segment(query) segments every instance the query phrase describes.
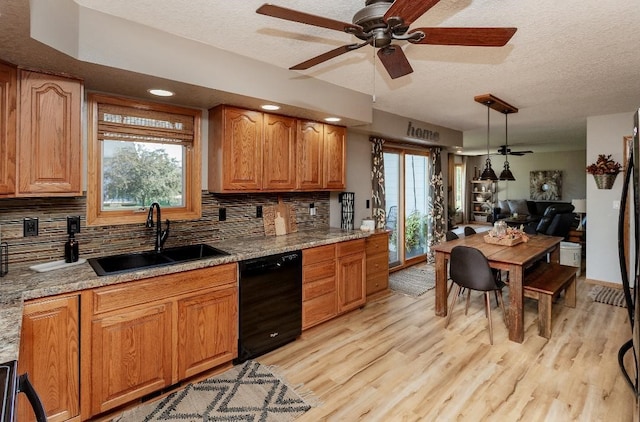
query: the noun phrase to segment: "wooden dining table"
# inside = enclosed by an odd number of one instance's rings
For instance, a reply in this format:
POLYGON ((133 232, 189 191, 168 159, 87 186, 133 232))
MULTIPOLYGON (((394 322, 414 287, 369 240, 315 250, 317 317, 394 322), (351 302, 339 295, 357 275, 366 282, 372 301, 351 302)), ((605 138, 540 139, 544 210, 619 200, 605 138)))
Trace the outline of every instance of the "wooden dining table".
POLYGON ((507 311, 507 319, 509 334, 509 339, 515 342, 522 343, 524 339, 523 285, 525 268, 536 261, 545 258, 548 254, 550 262, 559 262, 559 245, 563 238, 538 234, 529 236, 529 240, 512 246, 498 245, 485 242, 483 233, 479 233, 438 244, 431 247, 435 254, 436 277, 435 312, 437 316, 447 316, 447 273, 448 263, 452 249, 457 246, 468 246, 480 250, 488 260, 490 267, 509 272, 509 298, 510 304, 507 311))

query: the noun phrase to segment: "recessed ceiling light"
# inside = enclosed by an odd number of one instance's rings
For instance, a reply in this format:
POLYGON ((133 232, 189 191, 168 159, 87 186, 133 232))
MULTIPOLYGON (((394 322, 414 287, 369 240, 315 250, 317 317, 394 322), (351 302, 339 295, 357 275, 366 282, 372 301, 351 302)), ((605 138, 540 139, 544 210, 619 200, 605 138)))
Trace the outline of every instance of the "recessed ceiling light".
POLYGON ((147 91, 153 95, 164 97, 169 97, 174 95, 174 92, 162 89, 150 89, 147 91))
POLYGON ((328 117, 324 119, 327 122, 337 122, 341 121, 341 118, 335 117, 328 117))
POLYGON ((280 108, 280 106, 272 104, 266 104, 261 106, 262 109, 272 111, 279 110, 280 108))

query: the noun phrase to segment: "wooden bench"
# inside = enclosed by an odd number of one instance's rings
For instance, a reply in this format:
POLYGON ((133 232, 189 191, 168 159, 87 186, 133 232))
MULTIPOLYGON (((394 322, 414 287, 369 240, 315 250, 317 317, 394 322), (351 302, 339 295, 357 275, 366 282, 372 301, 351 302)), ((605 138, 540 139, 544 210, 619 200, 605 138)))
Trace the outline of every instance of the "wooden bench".
POLYGON ((552 302, 564 289, 565 293, 564 302, 565 306, 575 308, 576 306, 576 276, 577 268, 554 263, 541 262, 529 273, 525 275, 524 286, 524 296, 528 298, 536 299, 538 302, 539 335, 550 339, 551 333, 552 302))

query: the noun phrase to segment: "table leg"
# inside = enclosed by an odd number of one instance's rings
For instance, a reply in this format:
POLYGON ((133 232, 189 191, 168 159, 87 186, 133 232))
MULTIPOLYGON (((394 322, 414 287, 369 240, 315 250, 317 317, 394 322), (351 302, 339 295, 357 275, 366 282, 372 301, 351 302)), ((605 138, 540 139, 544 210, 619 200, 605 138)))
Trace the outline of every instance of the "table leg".
POLYGON ((436 286, 435 289, 435 314, 438 316, 447 316, 447 261, 445 253, 436 251, 435 256, 435 282, 436 286))
POLYGON ((560 249, 559 245, 556 245, 554 249, 549 252, 549 262, 554 263, 560 263, 560 249))
POLYGON ((518 343, 522 343, 524 339, 524 322, 523 299, 523 284, 524 272, 522 266, 514 265, 509 269, 509 290, 510 304, 508 312, 508 319, 509 339, 518 343))

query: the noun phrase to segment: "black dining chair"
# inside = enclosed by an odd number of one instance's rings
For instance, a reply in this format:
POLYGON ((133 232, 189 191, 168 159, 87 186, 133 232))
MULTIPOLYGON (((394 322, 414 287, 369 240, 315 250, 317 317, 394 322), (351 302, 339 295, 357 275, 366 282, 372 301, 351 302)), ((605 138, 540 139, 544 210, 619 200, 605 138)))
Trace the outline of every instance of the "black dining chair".
MULTIPOLYGON (((493 344, 493 331, 491 315, 490 292, 495 292, 497 296, 499 304, 503 312, 503 318, 506 325, 505 310, 502 295, 502 289, 506 284, 496 279, 494 273, 490 267, 487 258, 477 249, 464 246, 457 246, 452 249, 450 259, 450 277, 456 285, 456 290, 450 307, 445 325, 445 329, 450 321, 452 313, 458 297, 462 288, 473 290, 481 291, 485 293, 485 312, 488 319, 489 329, 490 343, 493 344)), ((467 295, 465 311, 465 316, 467 314, 469 305, 469 295, 467 295)))
POLYGON ((464 232, 465 236, 468 236, 473 235, 477 233, 476 230, 469 226, 465 226, 464 228, 464 232))
POLYGON ((459 236, 455 233, 454 232, 449 230, 445 234, 446 241, 455 240, 455 239, 459 239, 459 236))

